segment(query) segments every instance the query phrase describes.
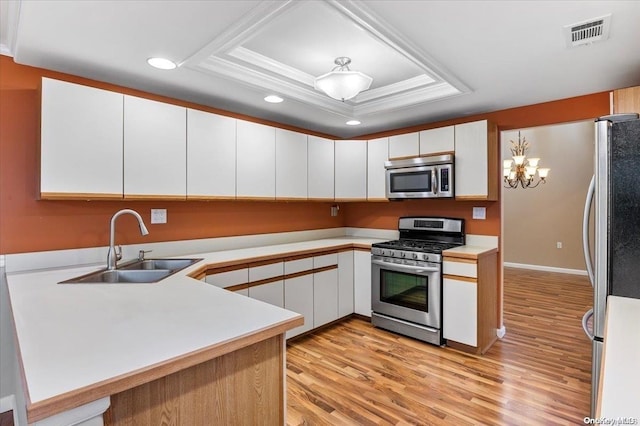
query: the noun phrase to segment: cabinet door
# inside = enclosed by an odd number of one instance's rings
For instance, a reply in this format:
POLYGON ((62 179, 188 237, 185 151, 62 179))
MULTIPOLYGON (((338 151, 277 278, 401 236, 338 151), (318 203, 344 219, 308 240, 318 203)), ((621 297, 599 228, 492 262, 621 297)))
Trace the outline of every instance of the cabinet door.
POLYGON ((334 141, 313 136, 308 136, 308 199, 323 199, 334 200, 334 141))
POLYGON ((371 315, 371 256, 370 252, 354 250, 354 311, 358 314, 370 317, 371 315))
POLYGON ((389 158, 396 158, 415 157, 419 155, 419 134, 417 132, 406 134, 393 136, 389 137, 389 158))
POLYGON ((236 184, 236 119, 196 110, 187 109, 187 197, 195 199, 222 198, 235 198, 236 184))
POLYGON ((367 156, 368 160, 367 173, 367 200, 386 200, 385 179, 386 170, 383 164, 389 159, 388 150, 388 138, 381 138, 379 139, 369 140, 367 144, 367 156))
POLYGON ((283 199, 307 199, 307 135, 282 129, 276 129, 276 198, 283 199))
POLYGON ((354 311, 354 251, 346 251, 338 253, 338 317, 343 317, 352 314, 354 311))
POLYGON ((122 166, 123 150, 122 140, 123 124, 123 95, 116 93, 65 82, 42 78, 40 185, 41 198, 74 198, 74 194, 87 198, 122 198, 123 188, 123 170, 122 166))
POLYGON ((475 281, 464 281, 445 277, 443 281, 443 338, 471 346, 477 346, 477 285, 475 281))
POLYGON ((283 308, 284 306, 284 280, 273 282, 256 286, 249 287, 248 292, 248 296, 255 299, 260 300, 266 303, 283 308))
POLYGON ((354 140, 344 140, 335 142, 335 196, 336 200, 366 200, 367 194, 367 145, 366 141, 354 140))
POLYGON ((338 268, 329 270, 313 274, 314 286, 313 303, 314 307, 313 311, 314 327, 318 327, 338 319, 338 268))
POLYGON ((248 283, 248 269, 246 268, 241 269, 218 273, 207 275, 205 278, 205 282, 216 286, 222 288, 226 288, 240 285, 248 283))
POLYGON ((275 128, 241 120, 237 120, 237 198, 275 199, 275 128))
POLYGON ((424 155, 448 152, 453 152, 455 149, 455 141, 454 134, 455 136, 454 125, 421 131, 419 134, 420 146, 420 155, 424 155))
POLYGON ((124 198, 167 198, 184 199, 186 195, 186 108, 130 96, 124 96, 124 198))
POLYGON ((498 192, 497 188, 499 171, 497 167, 497 131, 494 125, 490 126, 487 120, 455 125, 455 199, 496 200, 498 192))
POLYGON ((313 274, 309 274, 289 279, 284 280, 284 308, 300 314, 304 316, 304 323, 303 325, 287 331, 285 336, 289 338, 307 331, 313 329, 314 325, 314 279, 313 274))

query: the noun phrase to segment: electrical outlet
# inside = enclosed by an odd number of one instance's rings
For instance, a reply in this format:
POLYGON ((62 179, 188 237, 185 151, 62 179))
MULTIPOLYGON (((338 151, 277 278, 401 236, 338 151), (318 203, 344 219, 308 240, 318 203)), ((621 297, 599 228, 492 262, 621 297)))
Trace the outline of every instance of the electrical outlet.
POLYGON ((331 215, 332 217, 336 217, 338 214, 339 206, 337 205, 333 205, 335 206, 331 206, 331 215))
POLYGON ((563 247, 563 243, 559 241, 556 244, 557 249, 562 249, 563 247))
POLYGON ((473 207, 472 219, 476 219, 485 220, 486 218, 486 208, 484 207, 473 207))
POLYGON ((151 224, 163 224, 167 223, 167 210, 165 209, 151 209, 151 224))

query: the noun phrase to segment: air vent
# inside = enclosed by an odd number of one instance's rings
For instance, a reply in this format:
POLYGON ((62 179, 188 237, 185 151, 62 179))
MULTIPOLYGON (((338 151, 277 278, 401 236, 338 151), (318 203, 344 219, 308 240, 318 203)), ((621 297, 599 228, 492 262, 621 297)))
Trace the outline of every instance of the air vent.
POLYGON ((584 45, 589 45, 595 42, 602 41, 608 39, 611 19, 611 14, 608 15, 573 24, 564 27, 565 34, 568 47, 574 47, 584 45))

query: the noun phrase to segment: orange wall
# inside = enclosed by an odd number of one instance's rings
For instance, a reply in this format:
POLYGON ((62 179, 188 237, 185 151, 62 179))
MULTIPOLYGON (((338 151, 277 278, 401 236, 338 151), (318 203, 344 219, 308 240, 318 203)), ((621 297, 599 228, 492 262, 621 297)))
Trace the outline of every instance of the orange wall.
MULTIPOLYGON (((40 79, 44 76, 233 116, 295 130, 299 129, 121 87, 42 69, 15 64, 11 58, 0 55, 0 254, 108 245, 108 221, 114 212, 124 207, 139 210, 148 223, 151 208, 166 208, 168 212, 168 225, 149 225, 150 236, 140 236, 133 218, 123 217, 119 219, 117 241, 123 244, 190 239, 326 228, 345 226, 385 229, 397 229, 397 218, 404 215, 429 215, 463 217, 467 219, 467 233, 493 235, 500 235, 500 202, 458 202, 447 200, 414 200, 401 202, 343 203, 338 217, 330 217, 330 202, 272 202, 226 201, 197 202, 51 201, 37 201, 39 108, 38 99, 40 79), (471 209, 475 206, 487 206, 487 221, 471 220, 471 209)), ((392 133, 401 133, 486 118, 498 124, 500 130, 580 120, 609 113, 609 95, 604 92, 586 96, 413 127, 392 133)), ((326 137, 331 136, 307 132, 326 137)))
MULTIPOLYGON (((10 57, 0 56, 0 253, 4 254, 73 248, 104 246, 108 244, 110 218, 118 209, 131 208, 141 212, 151 234, 144 237, 140 235, 134 218, 126 216, 118 219, 117 242, 123 244, 166 241, 329 228, 344 226, 344 216, 330 217, 330 206, 334 203, 320 202, 216 201, 207 202, 95 201, 53 201, 37 200, 38 167, 39 85, 43 76, 119 91, 164 101, 168 99, 59 73, 15 64, 10 57), (163 225, 150 225, 150 208, 167 208, 168 223, 163 225)), ((175 101, 172 102, 187 106, 193 105, 175 101)), ((215 112, 221 112, 210 108, 198 107, 215 112)))

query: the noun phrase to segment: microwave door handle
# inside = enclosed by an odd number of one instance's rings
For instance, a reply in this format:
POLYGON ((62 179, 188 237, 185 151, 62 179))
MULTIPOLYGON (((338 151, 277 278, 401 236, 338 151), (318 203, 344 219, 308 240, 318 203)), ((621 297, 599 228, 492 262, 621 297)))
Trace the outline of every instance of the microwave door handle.
POLYGON ((433 194, 437 194, 438 190, 438 183, 437 174, 439 171, 439 169, 437 168, 433 168, 432 171, 432 183, 431 181, 432 186, 432 190, 433 194))

